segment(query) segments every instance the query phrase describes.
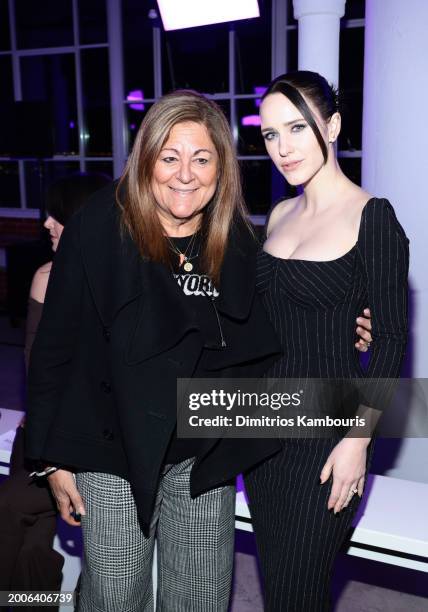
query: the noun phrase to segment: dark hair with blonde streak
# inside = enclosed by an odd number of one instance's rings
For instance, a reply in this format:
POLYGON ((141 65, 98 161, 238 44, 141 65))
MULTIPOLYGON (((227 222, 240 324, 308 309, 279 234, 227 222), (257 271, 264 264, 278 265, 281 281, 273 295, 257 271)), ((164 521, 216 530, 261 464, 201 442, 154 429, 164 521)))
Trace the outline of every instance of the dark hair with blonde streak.
POLYGON ((200 229, 202 237, 201 260, 201 269, 218 284, 228 237, 232 223, 241 218, 249 228, 246 208, 243 200, 240 173, 229 125, 226 118, 218 105, 196 92, 184 90, 179 90, 164 96, 150 108, 139 129, 133 148, 118 186, 116 197, 122 212, 122 226, 129 231, 142 256, 151 260, 167 264, 171 264, 171 251, 156 210, 156 205, 151 186, 153 172, 155 164, 169 136, 171 129, 177 124, 183 122, 196 122, 206 127, 218 154, 218 179, 216 191, 212 199, 203 211, 200 229))

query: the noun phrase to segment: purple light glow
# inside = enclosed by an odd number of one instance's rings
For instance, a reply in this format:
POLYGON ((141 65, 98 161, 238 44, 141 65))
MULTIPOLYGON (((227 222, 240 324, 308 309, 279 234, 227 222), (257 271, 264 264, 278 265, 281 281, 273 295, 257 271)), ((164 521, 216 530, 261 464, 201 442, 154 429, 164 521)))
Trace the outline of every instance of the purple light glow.
POLYGON ((241 124, 246 127, 251 126, 251 127, 256 126, 260 126, 261 124, 261 120, 259 116, 260 115, 247 115, 249 116, 244 116, 241 121, 241 124))
POLYGON ((177 10, 177 0, 158 0, 158 4, 160 11, 163 24, 165 30, 174 30, 212 24, 251 18, 260 16, 259 6, 257 0, 181 0, 179 10, 177 10))
POLYGON ((74 129, 75 127, 75 123, 74 121, 70 121, 69 123, 69 127, 70 129, 74 129))
POLYGON ((144 111, 145 107, 143 103, 142 105, 141 103, 144 99, 144 94, 142 90, 131 90, 127 96, 126 100, 129 101, 136 102, 140 102, 137 104, 130 104, 129 107, 134 110, 140 111, 144 111))
MULTIPOLYGON (((261 98, 266 91, 268 87, 258 86, 256 87, 254 87, 254 93, 260 95, 261 98)), ((261 99, 259 98, 255 100, 256 107, 259 108, 261 103, 261 99)))

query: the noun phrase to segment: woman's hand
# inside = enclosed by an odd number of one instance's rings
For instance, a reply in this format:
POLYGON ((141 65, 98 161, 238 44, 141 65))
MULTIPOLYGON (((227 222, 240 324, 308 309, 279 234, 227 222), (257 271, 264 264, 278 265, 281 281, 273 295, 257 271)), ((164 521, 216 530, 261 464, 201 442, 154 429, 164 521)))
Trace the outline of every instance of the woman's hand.
POLYGON ((357 325, 356 332, 360 338, 355 344, 355 347, 361 352, 366 352, 368 349, 372 341, 371 330, 372 329, 371 322, 371 316, 370 309, 366 308, 363 312, 364 316, 356 318, 357 325))
POLYGON ((47 477, 53 495, 56 501, 58 509, 63 520, 68 524, 72 526, 80 526, 80 521, 75 520, 71 513, 86 515, 83 501, 77 489, 73 473, 63 469, 59 469, 47 477))
POLYGON ((352 498, 352 491, 357 490, 359 496, 362 496, 364 486, 366 466, 366 451, 370 438, 343 438, 333 449, 328 458, 321 472, 320 476, 321 484, 326 483, 332 474, 333 476, 333 485, 327 506, 329 510, 334 509, 335 514, 347 506, 352 498))

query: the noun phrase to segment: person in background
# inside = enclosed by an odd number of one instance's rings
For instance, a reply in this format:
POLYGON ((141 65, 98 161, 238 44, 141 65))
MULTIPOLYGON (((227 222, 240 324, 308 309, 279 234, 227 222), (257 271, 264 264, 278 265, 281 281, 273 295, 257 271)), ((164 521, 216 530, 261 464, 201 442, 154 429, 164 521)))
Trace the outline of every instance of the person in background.
MULTIPOLYGON (((25 425, 25 416, 17 428, 10 461, 10 477, 0 484, 0 591, 23 590, 35 591, 40 590, 54 591, 61 589, 63 557, 53 549, 53 541, 56 530, 56 506, 46 482, 40 481, 31 481, 24 459, 23 429, 25 425)), ((81 208, 91 194, 105 186, 111 179, 101 174, 91 173, 82 173, 67 176, 58 180, 48 188, 46 198, 47 218, 43 226, 49 231, 54 254, 57 249, 64 227, 75 212, 81 208)), ((48 262, 39 268, 34 275, 29 296, 25 335, 24 357, 27 371, 31 349, 42 313, 52 262, 48 262)))
MULTIPOLYGON (((382 387, 389 388, 388 380, 398 378, 406 346, 408 324, 407 313, 408 241, 391 205, 386 199, 373 197, 347 178, 339 167, 334 145, 340 132, 341 120, 335 92, 321 75, 313 72, 299 71, 277 77, 268 88, 261 102, 261 130, 268 154, 289 184, 303 187, 300 195, 277 204, 270 215, 266 240, 258 258, 257 287, 270 319, 281 341, 283 354, 268 372, 270 378, 352 380, 370 390, 356 410, 367 415, 383 408, 382 387), (367 305, 372 315, 373 344, 367 369, 362 368, 352 341, 355 336, 355 320, 367 305)), ((348 431, 334 431, 329 438, 296 437, 281 440, 282 450, 251 471, 245 479, 264 581, 266 612, 323 612, 330 609, 329 590, 333 562, 349 528, 362 495, 373 446, 370 433, 364 437, 352 428, 348 431)))

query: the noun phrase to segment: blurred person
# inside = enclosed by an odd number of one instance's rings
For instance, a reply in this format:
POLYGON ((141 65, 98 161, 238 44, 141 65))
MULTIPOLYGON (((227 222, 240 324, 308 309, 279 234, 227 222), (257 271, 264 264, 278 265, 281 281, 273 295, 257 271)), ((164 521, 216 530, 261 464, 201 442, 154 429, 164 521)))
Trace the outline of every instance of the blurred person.
MULTIPOLYGON (((63 556, 53 549, 53 542, 56 530, 56 506, 46 482, 39 480, 33 483, 29 478, 30 471, 24 460, 24 447, 23 430, 25 423, 25 416, 17 429, 10 460, 10 477, 0 484, 0 591, 21 590, 35 591, 40 590, 60 590, 62 579, 63 556)), ((46 197, 47 218, 43 226, 49 231, 52 244, 52 251, 56 252, 64 227, 76 211, 80 209, 91 194, 111 181, 105 175, 89 173, 87 174, 75 174, 59 179, 49 187, 46 197)), ((32 345, 42 313, 52 262, 48 262, 39 268, 34 275, 29 296, 25 335, 24 357, 27 370, 32 345)))

